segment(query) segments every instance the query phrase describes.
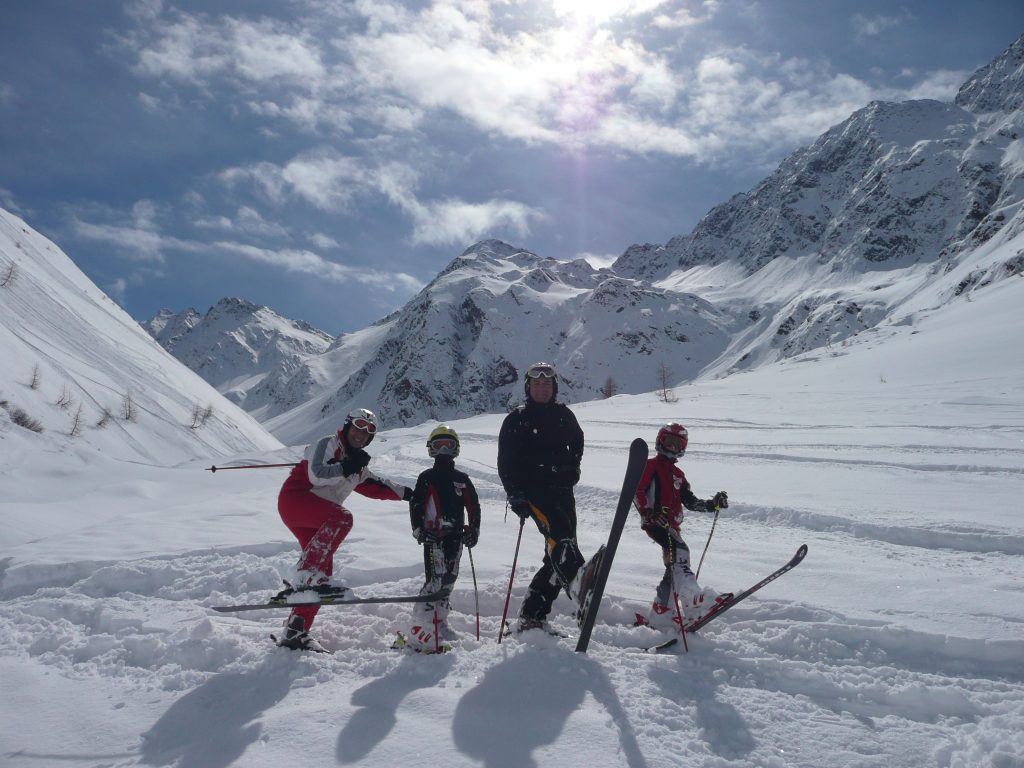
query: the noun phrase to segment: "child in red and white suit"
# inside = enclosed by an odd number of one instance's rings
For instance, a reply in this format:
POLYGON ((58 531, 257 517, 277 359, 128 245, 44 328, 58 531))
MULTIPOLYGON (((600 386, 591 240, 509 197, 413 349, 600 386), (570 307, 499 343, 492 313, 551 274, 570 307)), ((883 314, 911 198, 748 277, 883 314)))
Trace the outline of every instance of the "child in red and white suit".
POLYGON ((710 590, 701 590, 690 566, 690 551, 680 532, 684 506, 691 511, 711 512, 728 506, 727 492, 721 491, 711 499, 703 500, 695 496, 685 475, 675 462, 685 453, 688 442, 688 432, 681 424, 673 423, 661 428, 655 440, 657 455, 648 460, 635 497, 635 503, 641 517, 642 530, 661 547, 665 571, 648 616, 637 614, 637 624, 648 625, 658 629, 670 629, 683 619, 697 618, 711 608, 719 598, 710 590), (675 604, 677 598, 684 616, 679 616, 675 604))
MULTIPOLYGON (((365 409, 357 409, 350 413, 336 434, 327 436, 308 446, 303 460, 293 469, 279 493, 278 508, 282 520, 297 538, 302 548, 291 590, 311 590, 319 595, 336 596, 344 593, 345 589, 331 584, 334 554, 351 529, 354 517, 342 504, 353 491, 373 499, 409 501, 413 489, 378 476, 367 467, 371 457, 364 449, 372 440, 378 426, 375 414, 365 409)), ((308 605, 296 605, 286 621, 286 631, 278 645, 297 650, 316 649, 316 644, 307 634, 320 607, 316 602, 308 605)))

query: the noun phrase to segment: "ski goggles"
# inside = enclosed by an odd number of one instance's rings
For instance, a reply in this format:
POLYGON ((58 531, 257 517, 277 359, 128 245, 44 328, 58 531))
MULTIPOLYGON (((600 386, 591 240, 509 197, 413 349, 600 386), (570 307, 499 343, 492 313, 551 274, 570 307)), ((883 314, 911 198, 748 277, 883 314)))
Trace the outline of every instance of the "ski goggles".
POLYGON ((526 373, 527 377, 531 379, 537 379, 544 378, 551 379, 555 378, 556 374, 553 366, 547 365, 540 365, 536 366, 532 366, 526 373))
POLYGON ((375 434, 377 427, 373 422, 363 418, 354 418, 351 423, 354 427, 363 431, 371 435, 375 434))
POLYGON ((436 438, 429 443, 434 450, 450 450, 454 451, 458 447, 458 442, 453 438, 443 437, 445 438, 436 438))
POLYGON ((673 451, 680 451, 685 447, 685 443, 683 437, 676 435, 666 435, 661 438, 661 444, 666 448, 673 451))

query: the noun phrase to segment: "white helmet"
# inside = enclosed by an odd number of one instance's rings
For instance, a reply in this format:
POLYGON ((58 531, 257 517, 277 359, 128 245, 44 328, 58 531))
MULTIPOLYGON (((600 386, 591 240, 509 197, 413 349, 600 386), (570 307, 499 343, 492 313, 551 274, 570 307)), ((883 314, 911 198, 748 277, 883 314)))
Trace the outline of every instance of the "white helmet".
POLYGON ((377 418, 374 413, 367 409, 357 408, 348 414, 343 425, 339 430, 339 435, 346 432, 348 428, 353 427, 362 431, 368 434, 367 445, 371 442, 379 426, 377 418))

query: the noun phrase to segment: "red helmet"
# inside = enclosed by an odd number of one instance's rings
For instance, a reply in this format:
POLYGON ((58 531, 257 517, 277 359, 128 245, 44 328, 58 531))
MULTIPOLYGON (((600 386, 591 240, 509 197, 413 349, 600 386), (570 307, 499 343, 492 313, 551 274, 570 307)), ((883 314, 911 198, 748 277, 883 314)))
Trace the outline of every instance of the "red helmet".
POLYGON ((676 459, 684 454, 688 443, 688 433, 685 427, 677 423, 672 423, 666 425, 659 430, 655 443, 657 452, 669 459, 676 459))

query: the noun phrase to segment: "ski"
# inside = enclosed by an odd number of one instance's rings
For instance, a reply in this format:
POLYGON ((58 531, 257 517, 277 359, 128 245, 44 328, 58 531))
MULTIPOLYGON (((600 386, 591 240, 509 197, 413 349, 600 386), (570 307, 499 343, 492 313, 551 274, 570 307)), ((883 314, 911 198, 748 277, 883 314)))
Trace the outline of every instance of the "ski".
POLYGON ((350 597, 339 599, 326 597, 304 602, 269 601, 265 603, 233 605, 229 606, 212 606, 213 610, 220 612, 235 612, 261 610, 277 608, 292 608, 306 606, 325 606, 367 604, 430 602, 443 599, 448 595, 444 590, 427 595, 384 597, 368 597, 364 598, 350 597))
MULTIPOLYGON (((741 592, 734 595, 732 599, 719 605, 716 609, 701 617, 689 623, 685 627, 686 632, 694 633, 719 617, 740 602, 800 564, 807 554, 808 548, 804 543, 798 549, 792 558, 785 564, 752 586, 741 592)), ((680 637, 674 637, 664 642, 644 649, 647 653, 656 653, 676 645, 679 641, 680 637)))
POLYGON ((648 458, 648 447, 644 439, 638 438, 631 443, 626 471, 620 495, 613 519, 610 533, 591 588, 581 601, 578 615, 579 619, 580 633, 575 652, 586 653, 590 639, 607 580, 622 531, 631 509, 636 490, 648 458))

